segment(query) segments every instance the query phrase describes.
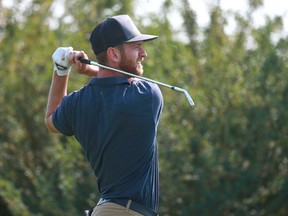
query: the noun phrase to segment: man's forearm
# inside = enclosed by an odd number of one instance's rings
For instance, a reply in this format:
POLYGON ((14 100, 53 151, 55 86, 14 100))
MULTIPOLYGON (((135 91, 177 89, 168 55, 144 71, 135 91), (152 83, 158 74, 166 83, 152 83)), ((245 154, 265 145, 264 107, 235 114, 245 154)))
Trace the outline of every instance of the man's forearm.
MULTIPOLYGON (((46 123, 46 125, 51 131, 52 122, 52 115, 53 113, 61 102, 62 100, 67 94, 68 79, 69 75, 63 76, 58 76, 56 72, 54 71, 49 93, 47 106, 45 119, 46 123)), ((53 130, 52 131, 56 131, 54 130, 53 130)))
POLYGON ((87 73, 88 76, 93 77, 97 77, 99 71, 99 67, 91 65, 90 66, 90 67, 87 73))

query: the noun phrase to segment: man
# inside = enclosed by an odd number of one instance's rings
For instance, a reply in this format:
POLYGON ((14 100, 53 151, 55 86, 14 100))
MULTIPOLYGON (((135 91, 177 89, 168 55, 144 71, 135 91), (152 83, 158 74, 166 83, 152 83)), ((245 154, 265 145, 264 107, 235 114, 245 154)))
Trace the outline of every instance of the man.
MULTIPOLYGON (((59 47, 52 56, 54 63, 54 72, 49 95, 45 123, 50 132, 58 132, 68 136, 74 135, 83 148, 97 178, 97 185, 102 197, 93 211, 92 216, 152 215, 157 215, 158 207, 158 163, 156 138, 157 128, 163 105, 163 100, 161 92, 158 86, 152 83, 135 79, 113 71, 81 63, 78 59, 81 57, 88 58, 84 51, 73 51, 72 47, 59 47), (72 64, 75 64, 77 73, 93 76, 88 84, 79 90, 67 95, 67 88, 69 72, 72 64)), ((119 15, 107 19, 96 26, 90 37, 92 48, 99 63, 138 75, 142 75, 143 71, 142 61, 148 56, 143 47, 143 42, 157 38, 157 36, 141 34, 128 15, 119 15)))

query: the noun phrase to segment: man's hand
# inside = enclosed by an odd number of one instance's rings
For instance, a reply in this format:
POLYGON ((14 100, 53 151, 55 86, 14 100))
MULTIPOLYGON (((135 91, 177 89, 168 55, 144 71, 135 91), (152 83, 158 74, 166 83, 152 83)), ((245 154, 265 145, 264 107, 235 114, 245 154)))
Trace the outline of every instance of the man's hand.
POLYGON ((99 71, 99 67, 82 63, 79 60, 79 58, 83 58, 88 59, 88 58, 87 54, 83 51, 72 51, 69 57, 69 61, 74 64, 75 64, 75 72, 79 74, 84 74, 84 75, 97 77, 98 71, 99 71))
POLYGON ((69 60, 70 54, 72 53, 73 49, 72 47, 58 47, 53 54, 52 57, 54 64, 54 71, 56 71, 59 77, 60 76, 64 76, 69 74, 71 69, 72 64, 69 60))

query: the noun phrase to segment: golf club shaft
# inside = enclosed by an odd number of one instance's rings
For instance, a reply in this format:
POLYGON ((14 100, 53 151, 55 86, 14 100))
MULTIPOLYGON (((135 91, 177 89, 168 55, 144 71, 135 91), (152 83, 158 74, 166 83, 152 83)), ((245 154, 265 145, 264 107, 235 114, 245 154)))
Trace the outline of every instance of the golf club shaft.
POLYGON ((171 89, 177 91, 184 93, 188 101, 191 106, 194 106, 194 102, 189 94, 185 89, 170 85, 154 80, 141 76, 137 75, 124 71, 120 70, 107 66, 100 64, 99 63, 88 59, 80 58, 79 57, 79 61, 83 63, 92 65, 100 67, 105 69, 112 70, 119 73, 133 77, 150 82, 166 87, 171 89))

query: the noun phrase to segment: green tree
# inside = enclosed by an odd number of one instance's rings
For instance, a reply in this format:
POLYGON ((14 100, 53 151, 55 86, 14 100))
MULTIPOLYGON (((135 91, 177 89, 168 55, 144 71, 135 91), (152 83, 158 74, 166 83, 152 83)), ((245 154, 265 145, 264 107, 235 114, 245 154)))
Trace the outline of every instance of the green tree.
MULTIPOLYGON (((165 42, 170 45, 170 52, 162 49, 164 54, 173 56, 179 66, 182 62, 174 55, 178 54, 187 61, 194 65, 190 70, 190 79, 185 78, 193 84, 193 95, 196 102, 196 106, 192 113, 181 105, 181 111, 178 105, 171 101, 178 101, 174 98, 166 103, 165 126, 159 130, 165 135, 160 137, 161 155, 161 174, 165 182, 161 184, 162 188, 162 213, 169 215, 228 215, 232 214, 241 215, 285 215, 287 211, 287 184, 286 180, 287 170, 283 169, 284 165, 287 161, 287 150, 285 146, 287 127, 281 123, 288 118, 283 109, 287 104, 287 86, 286 59, 285 54, 287 50, 286 39, 281 40, 275 44, 272 40, 274 33, 281 31, 281 17, 269 19, 264 27, 257 29, 250 24, 250 13, 245 18, 236 13, 234 15, 239 27, 233 36, 227 35, 224 30, 227 23, 221 8, 216 6, 211 11, 211 21, 204 34, 204 41, 198 41, 197 53, 192 43, 187 48, 191 50, 191 55, 177 46, 177 51, 171 52, 173 41, 165 42)), ((188 4, 184 1, 183 19, 187 29, 196 26, 191 24, 195 18, 188 4)), ((175 68, 164 60, 168 75, 172 71, 180 77, 175 68)), ((189 41, 193 41, 195 29, 186 32, 190 34, 189 41)), ((258 2, 252 2, 253 9, 259 6, 258 2)), ((162 53, 160 62, 164 58, 162 53)))

